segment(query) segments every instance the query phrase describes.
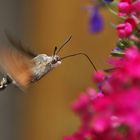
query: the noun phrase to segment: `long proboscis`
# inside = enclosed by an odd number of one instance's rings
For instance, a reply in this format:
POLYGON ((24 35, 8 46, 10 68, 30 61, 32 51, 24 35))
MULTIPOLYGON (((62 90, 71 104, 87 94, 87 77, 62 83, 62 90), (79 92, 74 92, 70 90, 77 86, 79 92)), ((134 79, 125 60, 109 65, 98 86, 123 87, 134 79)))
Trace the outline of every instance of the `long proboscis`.
POLYGON ((93 62, 92 61, 87 54, 80 52, 81 53, 76 53, 71 55, 65 56, 59 59, 62 60, 63 60, 67 58, 79 55, 82 55, 86 57, 89 61, 93 67, 96 72, 97 70, 97 69, 93 62))

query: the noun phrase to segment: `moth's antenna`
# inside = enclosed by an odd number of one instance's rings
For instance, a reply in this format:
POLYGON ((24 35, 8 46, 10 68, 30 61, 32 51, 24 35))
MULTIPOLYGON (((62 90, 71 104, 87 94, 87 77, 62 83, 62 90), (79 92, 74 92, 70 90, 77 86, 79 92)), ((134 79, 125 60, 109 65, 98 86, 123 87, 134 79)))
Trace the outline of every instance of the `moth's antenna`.
POLYGON ((55 55, 57 50, 57 46, 55 46, 53 53, 53 57, 55 55))
POLYGON ((59 49, 54 53, 57 54, 58 54, 63 47, 71 40, 72 36, 72 35, 64 42, 65 43, 61 45, 59 49))
POLYGON ((83 53, 78 53, 74 54, 62 57, 62 58, 59 59, 62 60, 63 60, 67 58, 79 55, 82 55, 86 57, 89 61, 93 67, 96 72, 97 70, 97 69, 93 62, 92 61, 87 54, 83 53))

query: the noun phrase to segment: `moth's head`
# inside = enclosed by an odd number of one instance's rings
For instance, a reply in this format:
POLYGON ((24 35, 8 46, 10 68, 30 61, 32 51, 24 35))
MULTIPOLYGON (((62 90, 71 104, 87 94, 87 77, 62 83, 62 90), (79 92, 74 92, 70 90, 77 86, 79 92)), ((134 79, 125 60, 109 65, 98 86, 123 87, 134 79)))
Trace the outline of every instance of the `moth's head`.
POLYGON ((55 67, 61 64, 61 60, 59 56, 57 55, 55 55, 51 57, 51 61, 52 67, 55 67))
POLYGON ((61 65, 61 62, 60 57, 56 55, 52 56, 48 56, 45 54, 41 54, 40 56, 42 59, 42 64, 46 65, 46 66, 50 65, 51 67, 55 67, 59 65, 60 63, 61 65))

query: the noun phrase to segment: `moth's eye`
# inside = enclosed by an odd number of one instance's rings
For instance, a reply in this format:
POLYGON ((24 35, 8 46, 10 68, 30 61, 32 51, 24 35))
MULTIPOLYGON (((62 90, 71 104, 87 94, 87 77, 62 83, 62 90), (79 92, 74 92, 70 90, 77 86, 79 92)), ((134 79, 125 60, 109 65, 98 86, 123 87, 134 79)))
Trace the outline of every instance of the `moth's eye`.
POLYGON ((52 65, 53 64, 57 63, 57 60, 53 59, 52 61, 52 65))
POLYGON ((60 57, 58 55, 56 58, 56 61, 59 61, 60 59, 60 57))

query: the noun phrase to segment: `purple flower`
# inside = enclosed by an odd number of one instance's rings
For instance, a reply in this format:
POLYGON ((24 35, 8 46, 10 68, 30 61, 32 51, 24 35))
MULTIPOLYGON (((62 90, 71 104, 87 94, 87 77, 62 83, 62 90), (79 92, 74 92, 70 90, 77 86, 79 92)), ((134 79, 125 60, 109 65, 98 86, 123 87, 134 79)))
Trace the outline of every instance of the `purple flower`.
POLYGON ((103 24, 103 19, 100 13, 99 12, 99 8, 97 7, 93 8, 91 10, 89 22, 89 29, 91 33, 97 33, 103 30, 104 22, 103 24))
POLYGON ((105 3, 109 3, 113 2, 113 0, 104 0, 105 3))

